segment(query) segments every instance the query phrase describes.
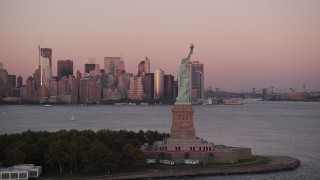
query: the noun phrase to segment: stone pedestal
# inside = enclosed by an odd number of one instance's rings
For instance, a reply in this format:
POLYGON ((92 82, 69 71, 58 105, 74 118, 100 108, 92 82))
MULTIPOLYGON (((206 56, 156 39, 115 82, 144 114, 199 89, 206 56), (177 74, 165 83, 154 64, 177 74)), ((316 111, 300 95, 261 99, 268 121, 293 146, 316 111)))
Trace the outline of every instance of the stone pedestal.
POLYGON ((171 139, 179 139, 183 140, 190 139, 196 139, 196 135, 193 120, 193 115, 194 111, 191 104, 175 104, 172 110, 172 119, 171 136, 170 134, 171 139))

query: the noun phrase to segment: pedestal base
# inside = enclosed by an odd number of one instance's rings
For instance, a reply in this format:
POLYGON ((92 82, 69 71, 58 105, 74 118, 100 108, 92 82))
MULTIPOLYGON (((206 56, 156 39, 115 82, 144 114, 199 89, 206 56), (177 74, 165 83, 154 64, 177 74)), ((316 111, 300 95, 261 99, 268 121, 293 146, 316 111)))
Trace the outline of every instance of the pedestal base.
POLYGON ((170 135, 171 139, 182 139, 180 140, 187 139, 196 139, 196 135, 193 120, 193 115, 194 111, 191 104, 175 104, 172 110, 172 122, 171 133, 170 135))

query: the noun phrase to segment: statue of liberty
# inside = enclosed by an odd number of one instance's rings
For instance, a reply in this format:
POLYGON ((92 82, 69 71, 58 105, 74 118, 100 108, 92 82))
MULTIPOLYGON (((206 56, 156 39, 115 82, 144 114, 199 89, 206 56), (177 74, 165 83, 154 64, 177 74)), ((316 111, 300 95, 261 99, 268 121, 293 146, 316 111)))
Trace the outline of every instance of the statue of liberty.
POLYGON ((176 104, 190 104, 189 95, 190 97, 190 71, 189 64, 191 56, 193 53, 194 46, 191 43, 189 54, 187 58, 183 58, 178 72, 178 95, 176 99, 176 104))

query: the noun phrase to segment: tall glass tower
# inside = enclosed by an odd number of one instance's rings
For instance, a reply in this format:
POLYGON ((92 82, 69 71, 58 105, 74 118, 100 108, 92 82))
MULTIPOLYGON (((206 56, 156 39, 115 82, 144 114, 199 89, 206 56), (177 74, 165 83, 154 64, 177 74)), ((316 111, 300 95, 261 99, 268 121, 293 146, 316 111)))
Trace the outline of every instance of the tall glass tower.
POLYGON ((156 69, 158 70, 155 70, 154 77, 154 99, 160 99, 164 97, 164 70, 160 69, 156 69))
POLYGON ((47 87, 49 87, 49 81, 52 77, 52 49, 50 48, 40 48, 39 46, 39 61, 40 79, 40 85, 44 85, 47 87))
POLYGON ((190 95, 191 101, 195 101, 198 99, 204 99, 204 65, 198 61, 192 61, 190 65, 190 73, 191 77, 190 90, 190 95))

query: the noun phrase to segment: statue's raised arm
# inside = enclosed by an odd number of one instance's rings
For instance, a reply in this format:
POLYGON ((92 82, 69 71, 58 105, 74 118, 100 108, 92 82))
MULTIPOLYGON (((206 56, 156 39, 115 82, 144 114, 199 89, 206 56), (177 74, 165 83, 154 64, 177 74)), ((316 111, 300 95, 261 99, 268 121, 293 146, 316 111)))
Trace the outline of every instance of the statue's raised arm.
POLYGON ((188 61, 190 61, 191 56, 193 53, 194 46, 193 43, 190 43, 190 51, 188 57, 186 58, 190 60, 188 61))
POLYGON ((191 57, 191 56, 193 53, 194 46, 191 42, 190 50, 189 54, 187 58, 183 58, 178 72, 178 96, 176 99, 176 103, 179 104, 189 104, 190 102, 189 98, 190 94, 190 73, 189 64, 191 57))

